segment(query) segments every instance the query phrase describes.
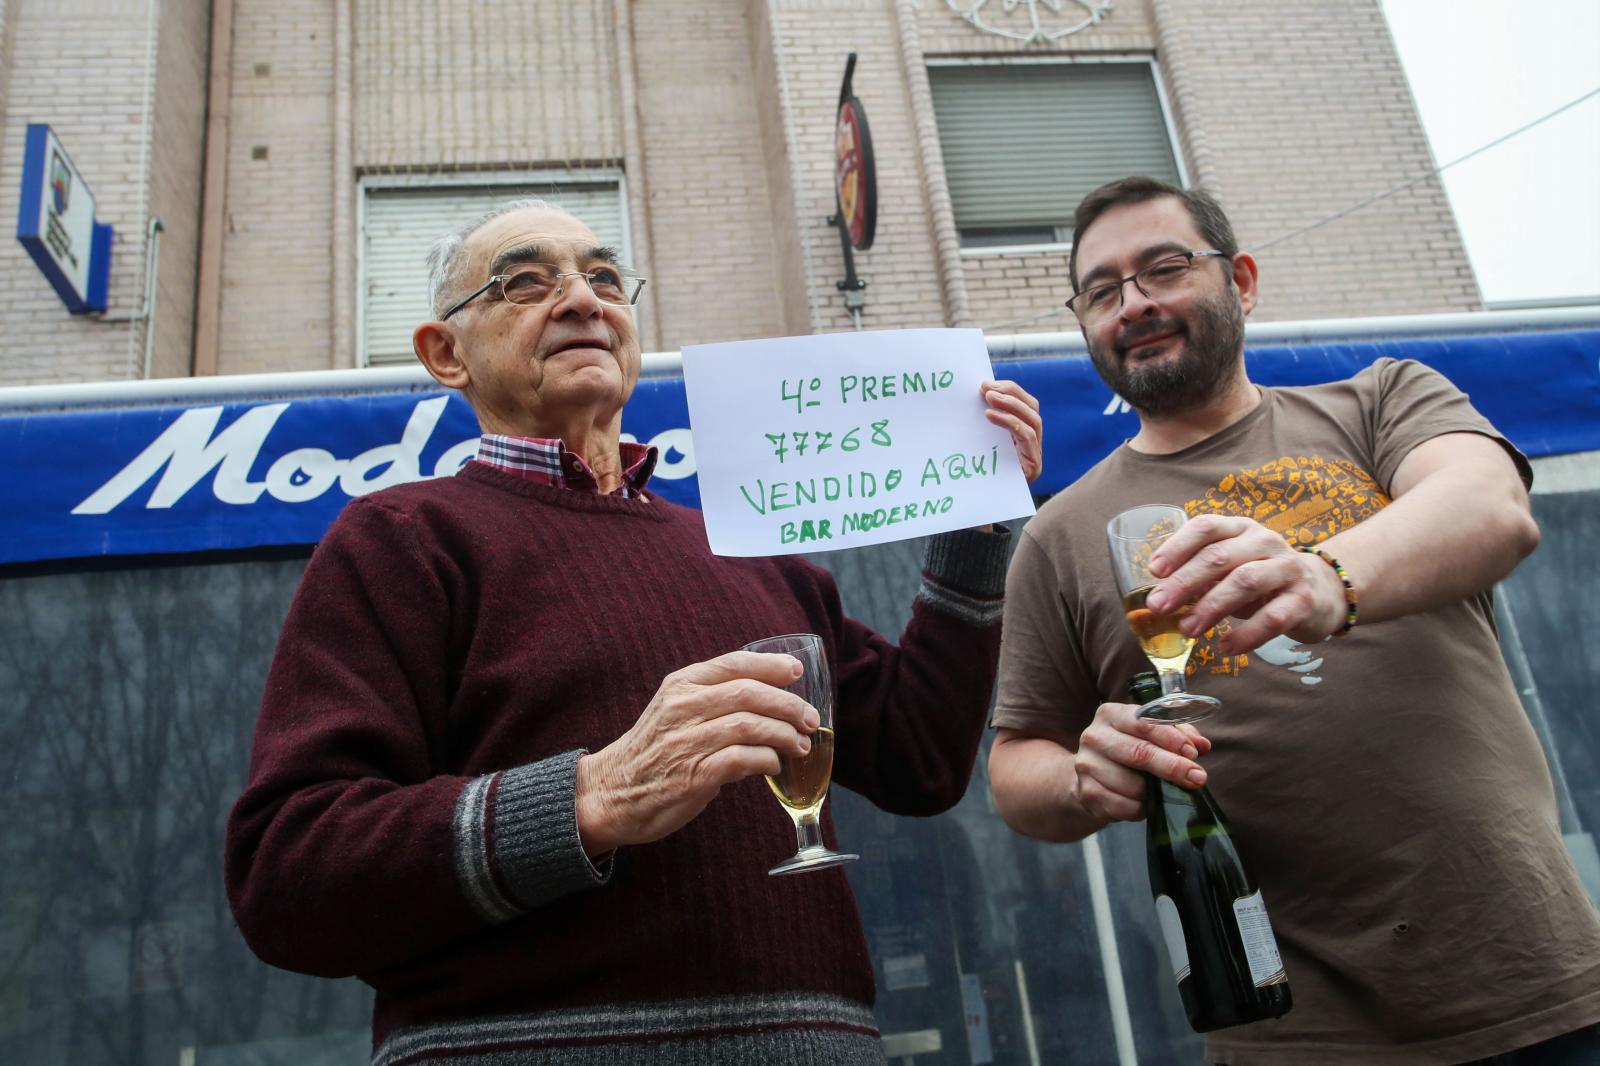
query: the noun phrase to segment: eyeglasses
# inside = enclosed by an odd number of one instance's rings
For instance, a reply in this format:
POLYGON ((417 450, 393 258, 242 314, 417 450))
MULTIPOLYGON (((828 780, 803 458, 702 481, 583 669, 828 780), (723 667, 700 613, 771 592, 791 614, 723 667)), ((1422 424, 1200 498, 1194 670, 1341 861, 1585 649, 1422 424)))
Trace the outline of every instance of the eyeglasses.
POLYGON ((1147 298, 1155 299, 1178 292, 1188 284, 1195 259, 1215 257, 1230 260, 1231 256, 1216 250, 1183 251, 1163 258, 1120 280, 1093 286, 1077 293, 1065 303, 1085 326, 1091 326, 1103 321, 1122 307, 1124 286, 1130 279, 1147 298))
POLYGON ((565 290, 564 278, 584 278, 597 299, 606 304, 624 306, 635 305, 646 282, 646 278, 624 274, 615 268, 604 267, 588 272, 560 272, 551 264, 531 263, 519 265, 506 273, 491 276, 485 284, 447 310, 441 317, 441 321, 449 318, 479 296, 498 285, 501 298, 509 303, 524 306, 542 304, 561 295, 565 290))

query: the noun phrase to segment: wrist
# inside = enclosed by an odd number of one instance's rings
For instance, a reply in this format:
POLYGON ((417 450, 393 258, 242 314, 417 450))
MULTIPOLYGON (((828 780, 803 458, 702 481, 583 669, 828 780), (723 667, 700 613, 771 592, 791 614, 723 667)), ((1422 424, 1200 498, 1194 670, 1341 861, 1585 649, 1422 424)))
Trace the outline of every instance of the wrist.
POLYGON ((1298 550, 1304 554, 1306 563, 1311 567, 1321 590, 1318 601, 1321 606, 1318 619, 1318 634, 1322 637, 1346 635, 1354 626, 1357 618, 1357 597, 1353 582, 1343 565, 1328 551, 1320 547, 1302 546, 1298 550))
POLYGON ((593 860, 598 860, 616 848, 620 842, 616 837, 616 829, 604 783, 603 764, 596 754, 583 754, 576 764, 575 811, 579 837, 586 854, 593 860))
POLYGON ((1058 800, 1057 816, 1061 827, 1057 839, 1068 842, 1081 840, 1108 826, 1114 820, 1101 812, 1090 808, 1083 793, 1084 776, 1075 765, 1067 776, 1065 795, 1058 800))

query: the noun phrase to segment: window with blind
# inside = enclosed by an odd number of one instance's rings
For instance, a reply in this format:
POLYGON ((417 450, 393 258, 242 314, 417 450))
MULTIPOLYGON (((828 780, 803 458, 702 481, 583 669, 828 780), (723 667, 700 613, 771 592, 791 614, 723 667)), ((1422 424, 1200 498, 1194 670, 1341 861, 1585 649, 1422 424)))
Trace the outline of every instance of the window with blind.
POLYGON ((621 248, 627 254, 622 197, 617 180, 583 182, 381 186, 366 186, 362 240, 362 348, 367 366, 410 365, 414 360, 411 337, 416 326, 430 318, 426 256, 434 240, 509 201, 524 198, 538 198, 553 203, 583 221, 603 243, 621 248))
POLYGON ((963 248, 1070 241, 1072 212, 1085 194, 1108 181, 1137 174, 1183 183, 1150 61, 1080 63, 931 64, 929 74, 947 180, 963 248))

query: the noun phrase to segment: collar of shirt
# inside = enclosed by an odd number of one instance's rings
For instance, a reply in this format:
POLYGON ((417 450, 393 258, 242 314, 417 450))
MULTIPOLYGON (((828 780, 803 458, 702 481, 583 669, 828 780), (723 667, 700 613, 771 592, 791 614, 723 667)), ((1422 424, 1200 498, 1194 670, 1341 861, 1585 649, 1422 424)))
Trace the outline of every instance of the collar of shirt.
MULTIPOLYGON (((581 456, 568 450, 561 439, 548 439, 492 434, 482 434, 475 459, 505 472, 543 484, 591 494, 600 494, 599 485, 592 469, 581 456)), ((623 469, 619 485, 611 494, 633 499, 642 495, 657 463, 658 451, 653 447, 633 442, 620 442, 619 449, 623 469)))

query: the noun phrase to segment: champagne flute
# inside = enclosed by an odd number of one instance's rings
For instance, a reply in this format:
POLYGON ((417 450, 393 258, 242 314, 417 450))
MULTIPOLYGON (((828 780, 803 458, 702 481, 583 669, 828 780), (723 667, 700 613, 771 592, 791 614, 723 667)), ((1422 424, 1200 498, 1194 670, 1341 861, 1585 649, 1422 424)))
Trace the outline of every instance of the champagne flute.
POLYGON ((1140 718, 1174 724, 1193 722, 1206 718, 1221 705, 1214 697, 1186 692, 1185 669, 1196 639, 1181 632, 1179 626, 1191 608, 1187 603, 1170 613, 1157 615, 1145 606, 1146 599, 1159 581, 1149 570, 1149 561, 1157 549, 1184 524, 1188 516, 1182 507, 1167 505, 1144 505, 1120 513, 1107 524, 1107 536, 1116 584, 1130 628, 1136 636, 1145 655, 1156 668, 1161 681, 1162 695, 1138 708, 1140 718))
POLYGON ((801 662, 803 674, 786 688, 802 697, 817 710, 820 720, 817 731, 810 735, 811 750, 803 757, 780 756, 781 772, 765 777, 768 784, 793 821, 797 836, 797 853, 767 872, 773 876, 836 866, 857 859, 858 855, 832 851, 823 841, 819 817, 830 783, 834 749, 833 694, 828 666, 820 638, 816 634, 798 633, 758 640, 745 646, 746 651, 789 654, 801 662))

